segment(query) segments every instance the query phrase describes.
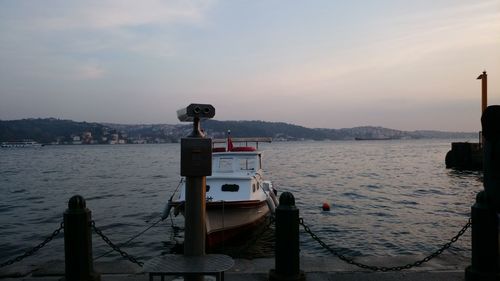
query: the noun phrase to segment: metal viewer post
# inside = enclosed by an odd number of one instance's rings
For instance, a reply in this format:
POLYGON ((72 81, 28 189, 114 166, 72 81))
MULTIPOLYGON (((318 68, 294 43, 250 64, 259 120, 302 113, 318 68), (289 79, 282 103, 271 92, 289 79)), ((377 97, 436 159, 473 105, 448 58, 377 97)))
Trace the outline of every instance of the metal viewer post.
MULTIPOLYGON (((206 176, 212 175, 212 140, 205 137, 200 128, 200 121, 204 119, 211 119, 215 114, 215 110, 212 105, 204 104, 191 104, 187 107, 177 111, 179 120, 185 122, 193 122, 193 132, 187 137, 181 139, 181 176, 186 176, 185 189, 185 227, 184 254, 187 256, 201 256, 205 255, 205 236, 206 228, 205 224, 206 202, 206 176)), ((185 275, 186 280, 203 280, 203 276, 199 276, 185 275)))
POLYGON ((279 205, 276 210, 275 257, 275 269, 270 270, 269 275, 269 281, 302 281, 306 280, 304 272, 300 270, 300 261, 299 254, 300 250, 299 245, 299 211, 295 205, 295 200, 293 194, 289 192, 283 192, 279 199, 279 205))
POLYGON ((500 275, 499 220, 498 213, 500 209, 500 106, 496 105, 487 107, 481 118, 484 141, 483 147, 484 153, 483 161, 484 191, 477 193, 476 202, 471 208, 472 226, 472 243, 471 266, 467 267, 465 273, 466 281, 477 281, 500 280, 500 275))
POLYGON ((91 226, 91 211, 86 206, 85 200, 81 195, 76 195, 71 197, 68 203, 68 208, 64 214, 64 237, 65 259, 65 281, 100 281, 100 274, 94 272, 93 264, 92 251, 91 226))

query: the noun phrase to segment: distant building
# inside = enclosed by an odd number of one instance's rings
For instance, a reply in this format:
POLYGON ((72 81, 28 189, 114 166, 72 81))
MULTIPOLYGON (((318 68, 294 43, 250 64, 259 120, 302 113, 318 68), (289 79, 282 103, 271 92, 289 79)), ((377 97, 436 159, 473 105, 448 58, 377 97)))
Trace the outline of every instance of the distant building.
POLYGON ((118 144, 119 136, 118 134, 114 133, 115 134, 111 134, 111 138, 108 143, 111 144, 118 144))
POLYGON ((82 142, 80 136, 73 136, 72 139, 72 144, 77 145, 82 144, 82 142))
POLYGON ((82 136, 82 142, 85 144, 91 144, 92 142, 92 136, 91 132, 84 132, 82 136))

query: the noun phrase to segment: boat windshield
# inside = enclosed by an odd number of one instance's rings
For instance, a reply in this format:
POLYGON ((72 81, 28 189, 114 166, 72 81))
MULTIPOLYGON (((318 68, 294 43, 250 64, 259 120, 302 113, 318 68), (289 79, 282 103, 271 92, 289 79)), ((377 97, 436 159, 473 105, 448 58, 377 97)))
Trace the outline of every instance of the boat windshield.
POLYGON ((256 156, 250 156, 246 157, 238 156, 240 157, 226 156, 214 158, 213 168, 215 172, 223 173, 240 172, 248 172, 255 171, 259 169, 259 162, 256 156))
POLYGON ((240 158, 240 164, 239 166, 240 170, 249 171, 255 171, 256 169, 256 163, 255 158, 240 158))
POLYGON ((215 166, 215 171, 218 172, 232 172, 233 170, 233 157, 221 157, 219 158, 218 159, 218 165, 215 166))

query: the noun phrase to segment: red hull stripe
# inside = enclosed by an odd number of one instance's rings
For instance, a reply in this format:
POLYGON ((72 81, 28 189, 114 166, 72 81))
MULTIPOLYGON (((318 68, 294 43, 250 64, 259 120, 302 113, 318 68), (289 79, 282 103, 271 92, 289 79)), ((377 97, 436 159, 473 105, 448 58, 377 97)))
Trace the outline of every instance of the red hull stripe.
POLYGON ((233 147, 230 151, 256 151, 256 148, 254 147, 233 147))
MULTIPOLYGON (((224 207, 225 209, 232 208, 255 208, 268 203, 265 202, 267 201, 252 200, 250 201, 224 201, 210 202, 206 202, 206 208, 209 209, 216 209, 224 207)), ((184 210, 184 205, 185 207, 184 201, 180 202, 172 202, 173 207, 179 208, 180 210, 184 210)))

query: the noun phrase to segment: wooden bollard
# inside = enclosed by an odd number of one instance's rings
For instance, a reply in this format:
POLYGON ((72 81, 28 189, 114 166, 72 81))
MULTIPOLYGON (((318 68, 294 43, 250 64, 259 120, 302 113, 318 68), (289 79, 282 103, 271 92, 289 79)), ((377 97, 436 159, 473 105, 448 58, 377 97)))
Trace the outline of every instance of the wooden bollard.
POLYGON ((483 136, 485 140, 483 147, 484 151, 484 189, 486 193, 486 199, 490 205, 500 212, 500 105, 495 105, 493 106, 489 106, 484 112, 481 119, 483 136))
POLYGON ((92 251, 91 211, 86 206, 85 200, 81 195, 76 195, 71 197, 68 203, 68 208, 64 214, 64 237, 65 259, 65 281, 100 281, 100 274, 95 272, 94 273, 92 251))
POLYGON ((483 167, 484 173, 484 190, 479 193, 476 198, 476 203, 471 207, 472 225, 472 244, 471 265, 466 268, 465 275, 467 281, 479 281, 500 280, 499 229, 499 224, 498 213, 500 210, 500 106, 489 106, 484 112, 481 119, 484 139, 483 150, 484 148, 484 162, 483 167))
POLYGON ((295 205, 295 200, 293 194, 289 192, 283 192, 279 199, 279 205, 276 209, 275 252, 275 269, 270 270, 269 275, 269 281, 305 281, 305 276, 304 272, 300 270, 300 261, 299 254, 300 250, 299 245, 299 211, 295 205))

